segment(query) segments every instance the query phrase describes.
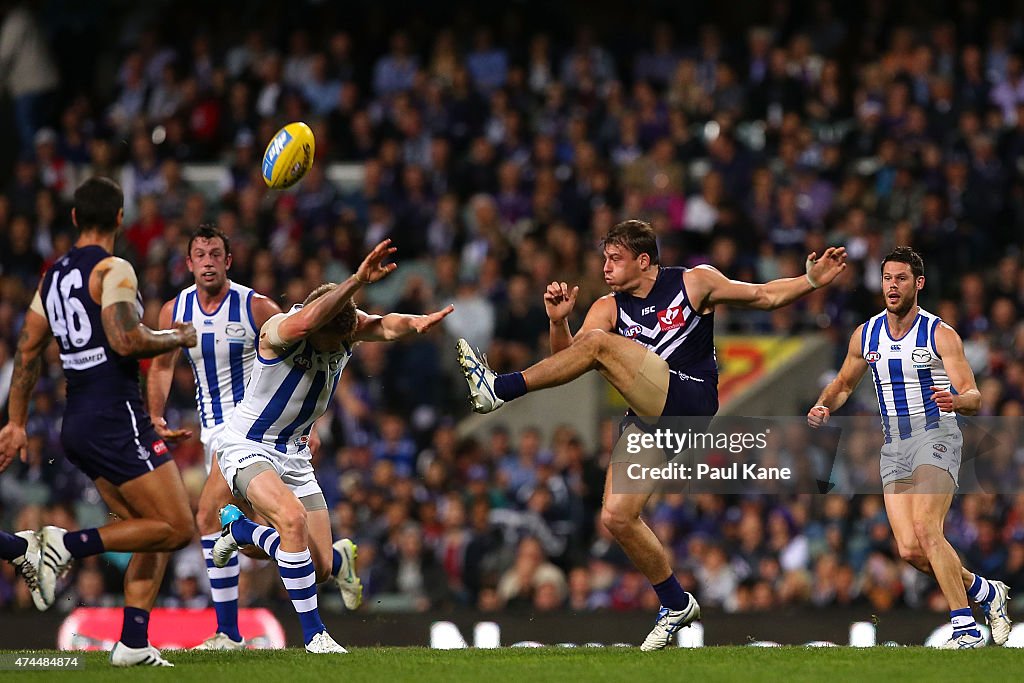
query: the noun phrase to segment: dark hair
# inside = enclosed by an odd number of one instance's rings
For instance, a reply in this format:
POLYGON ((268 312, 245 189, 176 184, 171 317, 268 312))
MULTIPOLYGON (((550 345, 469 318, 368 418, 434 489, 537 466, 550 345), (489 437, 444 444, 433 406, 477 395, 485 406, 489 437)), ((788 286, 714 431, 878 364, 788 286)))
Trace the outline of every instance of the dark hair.
POLYGON ((94 176, 83 182, 76 190, 74 194, 74 203, 75 219, 80 230, 98 229, 104 232, 112 232, 118 228, 117 216, 124 203, 124 195, 119 185, 107 177, 94 176))
POLYGON ((924 265, 923 260, 920 255, 908 246, 898 246, 883 258, 880 266, 883 270, 886 263, 891 261, 894 262, 904 263, 909 265, 915 278, 924 276, 924 265))
POLYGON ((612 227, 600 243, 602 249, 610 245, 614 245, 626 248, 636 257, 645 253, 649 255, 652 264, 659 264, 659 258, 657 242, 654 230, 649 223, 639 220, 626 220, 612 227))
POLYGON ((214 225, 210 224, 202 224, 191 234, 187 246, 186 254, 190 256, 193 244, 196 239, 212 240, 218 238, 222 240, 225 249, 226 255, 231 255, 231 249, 229 239, 225 233, 214 225))
MULTIPOLYGON (((349 298, 343 308, 328 325, 334 327, 336 331, 341 331, 346 339, 350 339, 355 332, 358 324, 357 309, 356 305, 353 299, 349 298)), ((303 303, 303 306, 309 305, 310 303, 323 296, 337 287, 337 283, 325 283, 314 289, 306 298, 303 303)))

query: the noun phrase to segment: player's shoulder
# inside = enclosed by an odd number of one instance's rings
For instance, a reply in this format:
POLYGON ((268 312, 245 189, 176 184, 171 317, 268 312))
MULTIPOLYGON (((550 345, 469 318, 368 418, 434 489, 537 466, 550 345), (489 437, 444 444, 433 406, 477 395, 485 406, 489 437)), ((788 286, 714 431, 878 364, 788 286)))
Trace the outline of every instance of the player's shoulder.
POLYGON ((131 271, 134 275, 134 268, 130 262, 123 258, 115 255, 108 255, 103 257, 96 263, 95 270, 99 272, 105 272, 119 270, 131 271))

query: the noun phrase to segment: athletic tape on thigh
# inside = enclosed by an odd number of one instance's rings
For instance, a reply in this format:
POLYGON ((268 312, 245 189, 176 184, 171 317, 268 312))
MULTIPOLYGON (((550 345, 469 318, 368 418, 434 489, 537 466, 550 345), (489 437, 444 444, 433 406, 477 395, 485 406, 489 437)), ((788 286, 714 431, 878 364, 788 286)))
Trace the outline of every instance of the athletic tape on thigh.
POLYGON ((325 498, 322 492, 311 494, 299 498, 305 509, 310 512, 322 510, 327 510, 327 506, 325 498))
POLYGON ((253 478, 264 471, 275 471, 272 465, 266 462, 259 461, 238 470, 237 471, 233 485, 235 490, 239 496, 247 500, 246 495, 247 489, 253 478))
POLYGON ((645 405, 631 405, 634 411, 642 417, 656 417, 660 416, 668 394, 668 388, 670 379, 667 366, 661 358, 652 351, 648 349, 633 381, 628 393, 635 397, 643 397, 645 405))

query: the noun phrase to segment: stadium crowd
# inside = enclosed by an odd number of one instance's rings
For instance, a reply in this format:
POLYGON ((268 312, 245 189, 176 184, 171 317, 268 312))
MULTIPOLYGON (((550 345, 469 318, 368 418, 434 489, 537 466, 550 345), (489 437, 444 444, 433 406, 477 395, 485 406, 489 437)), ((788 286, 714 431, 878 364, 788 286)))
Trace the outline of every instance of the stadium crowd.
MULTIPOLYGON (((121 249, 136 266, 151 326, 162 303, 191 281, 182 253, 191 229, 213 222, 231 237, 232 277, 289 306, 322 282, 347 276, 369 245, 389 235, 399 247, 400 277, 366 296, 363 308, 420 312, 454 301, 444 332, 391 345, 364 345, 344 373, 316 460, 337 535, 357 540, 370 609, 657 610, 659 600, 596 519, 615 422, 602 423, 600 448, 590 453, 568 428, 546 443, 534 429, 508 434, 497 415, 487 439, 459 438, 454 421, 468 411, 451 344, 459 335, 485 349, 496 369, 517 368, 546 353, 547 323, 540 292, 553 279, 581 284, 577 313, 605 292, 596 242, 620 218, 644 218, 657 228, 664 265, 710 263, 732 277, 758 281, 802 272, 805 254, 829 244, 845 244, 852 266, 836 286, 775 314, 716 313, 721 330, 784 335, 815 332, 832 336, 840 362, 851 329, 881 308, 877 264, 892 245, 911 244, 925 256, 928 283, 922 301, 961 333, 983 396, 983 415, 1021 416, 1024 408, 1024 61, 1024 19, 991 15, 975 0, 952 3, 954 15, 929 17, 883 0, 853 10, 828 0, 778 1, 748 25, 688 24, 653 17, 621 31, 581 24, 540 30, 514 11, 491 23, 464 11, 392 31, 382 50, 327 3, 304 3, 306 23, 283 10, 276 31, 216 11, 202 21, 195 3, 141 6, 120 19, 125 39, 102 55, 117 65, 94 88, 68 79, 66 64, 37 42, 41 63, 62 66, 65 75, 25 94, 8 82, 22 147, 0 197, 0 411, 5 405, 17 332, 41 270, 73 243, 67 202, 77 182, 90 174, 109 175, 126 189, 126 228, 121 249), (317 163, 294 192, 270 193, 259 176, 262 145, 289 120, 307 120, 317 135, 317 163), (218 162, 224 171, 214 192, 188 184, 184 164, 218 162), (325 172, 335 162, 363 165, 359 186, 335 186, 325 172), (171 31, 188 20, 204 30, 171 31)), ((706 606, 743 612, 793 605, 862 605, 875 611, 907 605, 946 609, 938 589, 899 559, 879 495, 774 497, 675 494, 656 499, 648 519, 675 556, 682 583, 706 606)), ((5 529, 97 525, 105 513, 90 482, 60 456, 62 375, 53 345, 32 407, 28 461, 0 475, 0 521, 5 529)), ((1024 494, 958 496, 945 529, 972 569, 1016 587, 1024 586, 1024 494)), ((65 607, 112 604, 126 558, 111 553, 79 563, 67 580, 65 607)), ((207 605, 206 575, 198 542, 176 555, 162 599, 166 605, 207 605)), ((241 605, 286 601, 272 565, 243 559, 241 605)), ((167 419, 197 428, 191 371, 182 365, 175 376, 167 419)), ((194 497, 204 478, 201 446, 193 440, 174 453, 194 497)), ((28 593, 7 564, 0 567, 0 607, 30 609, 28 593)), ((877 412, 870 391, 846 412, 877 412)), ((46 19, 12 11, 6 17, 47 29, 46 19)), ((1013 453, 1016 481, 1024 481, 1024 449, 1013 453)), ((819 391, 818 378, 808 377, 807 402, 819 391)))

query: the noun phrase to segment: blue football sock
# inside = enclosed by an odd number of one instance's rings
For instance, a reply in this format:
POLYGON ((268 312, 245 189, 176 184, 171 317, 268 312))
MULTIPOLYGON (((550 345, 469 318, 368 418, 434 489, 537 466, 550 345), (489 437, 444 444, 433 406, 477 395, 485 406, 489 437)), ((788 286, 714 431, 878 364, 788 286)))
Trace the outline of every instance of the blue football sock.
POLYGON ((507 401, 523 396, 527 393, 527 389, 524 377, 521 372, 499 374, 496 378, 494 384, 494 391, 496 396, 501 399, 507 401))
POLYGON ((81 558, 100 554, 104 552, 104 545, 97 528, 90 528, 73 531, 68 531, 63 537, 64 545, 74 558, 81 558))
POLYGON ((123 624, 120 640, 125 646, 132 648, 140 648, 148 646, 148 634, 149 612, 145 610, 133 607, 124 607, 123 624))
POLYGON ((674 575, 670 575, 667 579, 657 584, 654 584, 653 587, 659 597, 662 606, 674 611, 680 611, 686 609, 689 603, 689 597, 683 589, 674 575))
POLYGON ((11 561, 23 556, 27 550, 28 542, 24 539, 8 532, 4 531, 0 531, 0 559, 11 561))

